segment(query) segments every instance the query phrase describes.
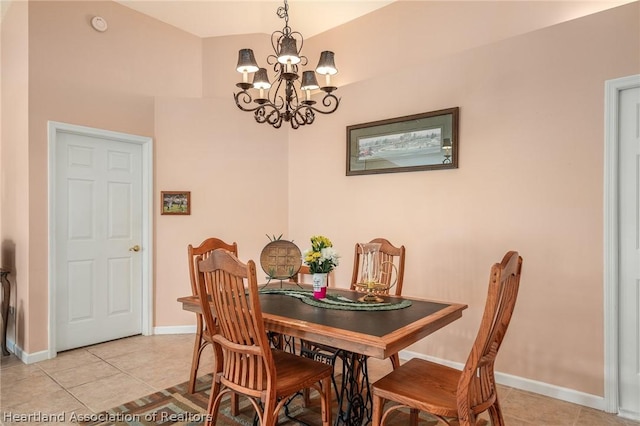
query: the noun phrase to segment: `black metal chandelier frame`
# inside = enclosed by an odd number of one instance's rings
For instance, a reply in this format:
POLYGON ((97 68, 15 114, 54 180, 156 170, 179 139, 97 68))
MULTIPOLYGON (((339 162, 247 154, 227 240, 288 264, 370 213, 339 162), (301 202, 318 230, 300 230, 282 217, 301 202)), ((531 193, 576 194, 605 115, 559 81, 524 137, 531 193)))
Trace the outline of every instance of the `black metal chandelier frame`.
POLYGON ((275 54, 270 54, 267 58, 267 62, 275 74, 272 85, 268 79, 266 69, 258 67, 251 49, 240 49, 237 70, 243 74, 243 81, 236 84, 241 90, 234 94, 235 103, 242 111, 253 112, 256 122, 269 124, 275 128, 280 128, 284 122, 289 122, 293 129, 314 123, 316 113, 330 114, 336 111, 340 102, 333 92, 338 89, 330 84, 330 76, 337 73, 334 62, 334 53, 330 51, 322 51, 318 66, 315 71, 303 71, 299 90, 294 83, 300 79, 299 69, 308 64, 308 58, 300 54, 304 43, 304 38, 300 32, 293 31, 289 25, 288 2, 284 0, 284 5, 278 8, 277 15, 286 21, 283 30, 272 32, 271 43, 275 54), (311 97, 311 91, 319 89, 324 93, 320 107, 311 97), (325 85, 321 87, 318 84, 315 73, 325 76, 325 85), (254 73, 253 82, 249 83, 247 73, 254 73), (259 96, 253 97, 250 89, 259 90, 259 96))

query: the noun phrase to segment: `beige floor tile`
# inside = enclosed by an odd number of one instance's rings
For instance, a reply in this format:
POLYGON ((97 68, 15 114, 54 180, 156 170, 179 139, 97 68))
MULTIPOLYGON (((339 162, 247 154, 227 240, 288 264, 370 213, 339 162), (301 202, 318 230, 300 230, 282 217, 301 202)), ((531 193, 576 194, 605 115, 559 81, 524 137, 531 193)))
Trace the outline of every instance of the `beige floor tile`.
MULTIPOLYGON (((214 363, 214 356, 212 347, 208 344, 202 352, 200 359, 199 369, 198 371, 198 375, 201 375, 209 373, 213 371, 214 363)), ((188 358, 189 366, 191 363, 192 351, 190 351, 188 358)))
POLYGON ((505 386, 498 384, 497 387, 497 392, 499 399, 500 403, 504 402, 505 400, 509 398, 510 395, 513 388, 506 386, 505 386))
POLYGON ((169 352, 173 354, 179 353, 186 354, 191 354, 194 338, 194 334, 184 334, 182 335, 163 335, 145 336, 139 335, 95 345, 85 348, 89 352, 105 360, 121 357, 126 354, 137 356, 143 352, 169 352))
POLYGON ((0 370, 0 387, 11 385, 17 381, 32 377, 43 376, 46 374, 36 364, 25 364, 19 361, 17 364, 13 364, 9 367, 0 370))
POLYGON ((145 351, 146 337, 141 335, 107 342, 90 346, 85 348, 88 352, 104 360, 128 354, 134 354, 137 352, 145 351))
POLYGON ((22 361, 18 359, 14 354, 7 356, 1 356, 0 359, 0 369, 2 369, 10 367, 18 364, 22 364, 22 361))
POLYGON ((604 412, 582 406, 575 425, 579 426, 634 426, 640 424, 640 422, 637 422, 625 419, 615 415, 608 414, 604 412))
POLYGON ((124 373, 114 375, 100 379, 93 382, 73 387, 68 389, 71 394, 90 409, 95 412, 99 412, 138 398, 145 395, 155 392, 153 388, 146 384, 124 373))
POLYGON ((147 351, 137 353, 135 357, 130 354, 126 354, 107 359, 110 364, 119 369, 126 372, 134 372, 148 365, 161 365, 172 357, 163 351, 155 350, 145 350, 147 351))
POLYGON ((95 381, 99 379, 121 373, 120 370, 104 361, 97 361, 92 363, 82 364, 76 367, 63 370, 57 370, 49 373, 51 377, 59 383, 62 387, 68 388, 95 381))
POLYGON ((506 425, 513 426, 541 426, 542 424, 543 423, 531 422, 527 421, 513 417, 509 416, 510 415, 503 414, 504 420, 506 425))
POLYGON ((58 391, 47 393, 46 397, 35 398, 27 402, 11 407, 11 412, 24 414, 37 413, 49 414, 59 416, 66 419, 65 412, 78 411, 86 412, 88 409, 67 391, 63 389, 58 391))
POLYGON ((535 424, 543 424, 547 426, 555 426, 574 425, 580 410, 580 406, 566 402, 514 389, 501 403, 502 410, 504 415, 523 421, 531 422, 535 424))
POLYGON ((100 359, 83 348, 58 353, 55 358, 43 361, 37 363, 36 365, 48 373, 51 373, 72 368, 76 368, 83 365, 94 363, 101 360, 100 359))
POLYGON ((3 386, 0 392, 0 407, 6 408, 18 406, 23 403, 36 401, 63 389, 62 387, 48 376, 45 375, 41 376, 29 377, 15 382, 10 386, 3 386))
POLYGON ((150 363, 140 367, 130 373, 136 378, 152 387, 157 391, 162 390, 180 383, 188 381, 189 377, 191 364, 179 359, 175 360, 167 360, 156 364, 150 363))

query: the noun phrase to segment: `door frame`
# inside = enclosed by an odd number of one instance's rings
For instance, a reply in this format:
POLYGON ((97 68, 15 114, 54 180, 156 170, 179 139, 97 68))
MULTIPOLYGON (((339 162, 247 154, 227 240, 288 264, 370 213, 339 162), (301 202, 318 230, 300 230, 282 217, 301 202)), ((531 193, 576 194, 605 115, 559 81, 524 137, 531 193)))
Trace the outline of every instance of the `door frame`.
POLYGON ((605 411, 612 413, 619 413, 619 318, 618 314, 619 278, 619 232, 620 228, 619 217, 619 138, 618 128, 620 91, 640 87, 640 74, 605 81, 604 189, 604 319, 604 393, 605 411))
POLYGON ((48 121, 48 290, 49 294, 48 303, 49 314, 48 319, 48 359, 56 357, 57 351, 55 346, 56 338, 56 277, 55 236, 56 176, 56 152, 58 134, 65 133, 109 139, 121 142, 140 145, 142 153, 142 220, 141 245, 144 249, 141 252, 142 292, 142 315, 141 330, 143 335, 152 335, 153 307, 153 233, 153 140, 149 137, 129 134, 53 121, 48 121))

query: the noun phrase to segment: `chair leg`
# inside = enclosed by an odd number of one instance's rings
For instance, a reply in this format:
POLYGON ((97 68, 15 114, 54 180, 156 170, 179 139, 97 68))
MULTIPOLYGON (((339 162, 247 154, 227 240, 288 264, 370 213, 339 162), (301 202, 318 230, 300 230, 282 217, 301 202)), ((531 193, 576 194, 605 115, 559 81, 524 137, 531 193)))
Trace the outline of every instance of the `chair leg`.
POLYGON ((238 416, 240 412, 239 407, 239 399, 238 395, 234 391, 231 395, 230 404, 230 411, 233 416, 238 416))
POLYGON ((390 359, 394 370, 400 366, 400 359, 398 353, 397 353, 390 355, 390 359))
POLYGON ((310 406, 310 389, 308 388, 304 388, 302 392, 303 394, 303 407, 307 408, 308 407, 310 406))
POLYGON ((322 418, 323 426, 330 426, 332 418, 331 410, 332 404, 331 390, 332 386, 331 377, 326 377, 328 378, 323 379, 321 384, 324 397, 322 400, 322 418))
POLYGON ((203 349, 207 342, 203 342, 202 334, 203 332, 203 323, 201 315, 197 315, 197 326, 192 359, 188 390, 189 393, 191 394, 195 393, 195 389, 197 376, 197 373, 199 366, 200 357, 203 349))
POLYGON ((505 424, 498 399, 497 400, 497 396, 496 399, 494 403, 490 408, 489 406, 489 415, 491 420, 492 426, 505 426, 505 424))
POLYGON ((410 411, 410 417, 409 424, 412 426, 416 426, 418 425, 419 417, 419 410, 417 409, 411 408, 410 411))
POLYGON ((278 414, 275 410, 277 406, 276 400, 267 400, 265 402, 262 414, 263 417, 261 426, 274 426, 277 424, 278 414))
POLYGON ((216 419, 218 414, 219 406, 221 398, 219 396, 221 389, 221 384, 214 379, 212 383, 212 387, 208 405, 207 410, 207 417, 205 421, 204 426, 211 426, 217 423, 216 419))
POLYGON ((476 418, 475 414, 471 413, 469 413, 469 415, 463 418, 459 418, 458 420, 459 422, 459 426, 476 426, 476 418))
POLYGON ((385 400, 379 396, 374 393, 373 397, 372 426, 381 426, 383 411, 385 400))

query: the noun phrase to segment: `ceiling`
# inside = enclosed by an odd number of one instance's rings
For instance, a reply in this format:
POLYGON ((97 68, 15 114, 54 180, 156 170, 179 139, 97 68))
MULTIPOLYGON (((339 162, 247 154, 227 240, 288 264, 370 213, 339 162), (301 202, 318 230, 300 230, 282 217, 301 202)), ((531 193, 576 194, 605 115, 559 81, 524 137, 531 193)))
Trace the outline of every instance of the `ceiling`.
MULTIPOLYGON (((210 0, 188 1, 136 0, 116 0, 116 2, 202 38, 229 35, 261 33, 269 34, 284 27, 284 20, 278 17, 276 13, 277 9, 284 5, 283 1, 261 0, 210 0)), ((307 38, 340 25, 392 3, 394 0, 293 0, 289 4, 289 25, 293 31, 299 31, 307 38)))

